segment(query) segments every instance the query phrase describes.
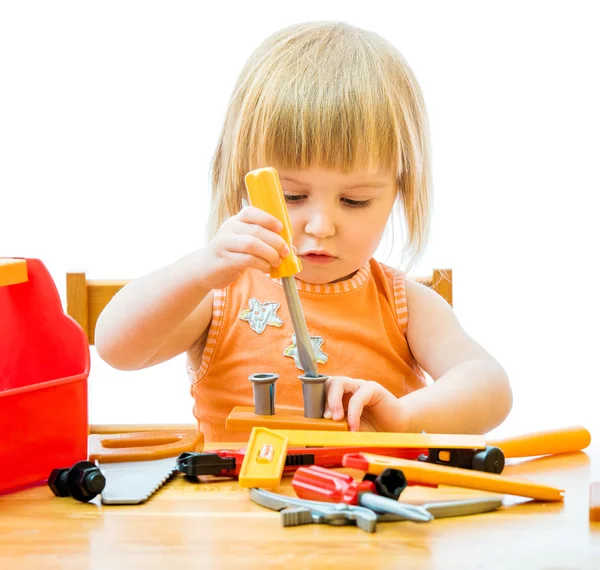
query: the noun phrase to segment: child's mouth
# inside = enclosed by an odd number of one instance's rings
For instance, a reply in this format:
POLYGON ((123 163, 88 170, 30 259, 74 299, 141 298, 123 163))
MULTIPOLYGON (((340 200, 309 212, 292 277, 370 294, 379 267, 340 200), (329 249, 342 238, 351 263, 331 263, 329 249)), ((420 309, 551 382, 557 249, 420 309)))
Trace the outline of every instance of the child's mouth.
POLYGON ((300 256, 302 260, 313 264, 324 265, 328 264, 335 261, 335 257, 330 255, 324 254, 308 253, 300 256))

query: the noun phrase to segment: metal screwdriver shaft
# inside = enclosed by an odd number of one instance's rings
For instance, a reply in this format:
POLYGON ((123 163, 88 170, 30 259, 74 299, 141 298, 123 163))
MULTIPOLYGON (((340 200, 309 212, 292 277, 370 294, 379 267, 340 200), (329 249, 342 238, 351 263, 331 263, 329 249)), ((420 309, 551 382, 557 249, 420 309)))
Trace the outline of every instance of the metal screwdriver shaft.
POLYGON ((424 508, 419 506, 402 503, 392 499, 380 496, 374 493, 361 493, 359 497, 359 505, 370 509, 376 512, 385 513, 390 513, 401 516, 414 522, 428 522, 434 519, 434 516, 424 508))
POLYGON ((282 283, 292 322, 295 333, 297 351, 299 359, 306 376, 318 377, 318 375, 316 355, 312 346, 303 313, 294 277, 282 277, 282 283))

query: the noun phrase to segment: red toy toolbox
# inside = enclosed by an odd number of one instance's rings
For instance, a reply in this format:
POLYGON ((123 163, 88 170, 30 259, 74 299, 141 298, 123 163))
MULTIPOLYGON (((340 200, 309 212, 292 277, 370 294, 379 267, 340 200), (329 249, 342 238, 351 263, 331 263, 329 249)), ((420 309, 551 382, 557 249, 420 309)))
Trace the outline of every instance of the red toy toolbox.
POLYGON ((82 328, 71 318, 64 313, 56 286, 43 263, 36 259, 2 258, 0 262, 0 493, 45 481, 54 467, 70 467, 75 461, 87 459, 88 416, 87 405, 87 382, 90 366, 89 344, 82 328))

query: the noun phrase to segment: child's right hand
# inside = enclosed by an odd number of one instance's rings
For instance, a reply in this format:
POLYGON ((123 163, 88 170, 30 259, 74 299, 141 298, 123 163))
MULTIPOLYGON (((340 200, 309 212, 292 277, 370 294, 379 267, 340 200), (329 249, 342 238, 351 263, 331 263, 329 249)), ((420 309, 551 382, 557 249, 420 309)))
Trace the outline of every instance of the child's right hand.
POLYGON ((248 206, 243 209, 237 214, 225 221, 208 245, 205 250, 209 258, 210 285, 214 289, 226 287, 244 270, 250 268, 258 269, 264 273, 269 273, 272 267, 277 267, 290 252, 288 245, 278 232, 282 231, 283 227, 280 221, 270 214, 256 207, 248 206))

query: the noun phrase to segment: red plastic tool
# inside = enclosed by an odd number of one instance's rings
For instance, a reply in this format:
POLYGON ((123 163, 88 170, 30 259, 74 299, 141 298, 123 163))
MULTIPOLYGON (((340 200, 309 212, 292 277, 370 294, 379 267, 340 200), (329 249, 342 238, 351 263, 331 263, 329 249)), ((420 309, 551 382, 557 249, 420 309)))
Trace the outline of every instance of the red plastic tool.
MULTIPOLYGON (((427 450, 408 448, 367 448, 345 447, 313 448, 299 447, 288 449, 285 463, 284 472, 290 473, 295 471, 302 466, 317 465, 324 467, 342 467, 343 457, 347 454, 359 451, 409 459, 417 459, 421 453, 427 452, 427 450)), ((181 471, 190 476, 213 475, 232 477, 237 477, 245 456, 246 449, 242 448, 236 451, 232 450, 222 450, 189 454, 183 460, 180 458, 181 471)))
POLYGON ((352 476, 315 465, 308 467, 302 467, 297 470, 292 479, 292 486, 299 498, 310 500, 342 503, 358 505, 360 493, 367 492, 376 493, 375 483, 371 481, 355 481, 352 476))
POLYGON ((308 467, 302 467, 297 470, 292 480, 292 485, 299 498, 306 500, 340 503, 365 507, 376 512, 397 514, 408 520, 412 520, 416 522, 427 522, 433 519, 432 514, 422 507, 402 503, 397 500, 406 485, 406 479, 401 471, 394 469, 386 470, 379 475, 379 479, 357 482, 351 476, 318 466, 313 465, 308 467))

